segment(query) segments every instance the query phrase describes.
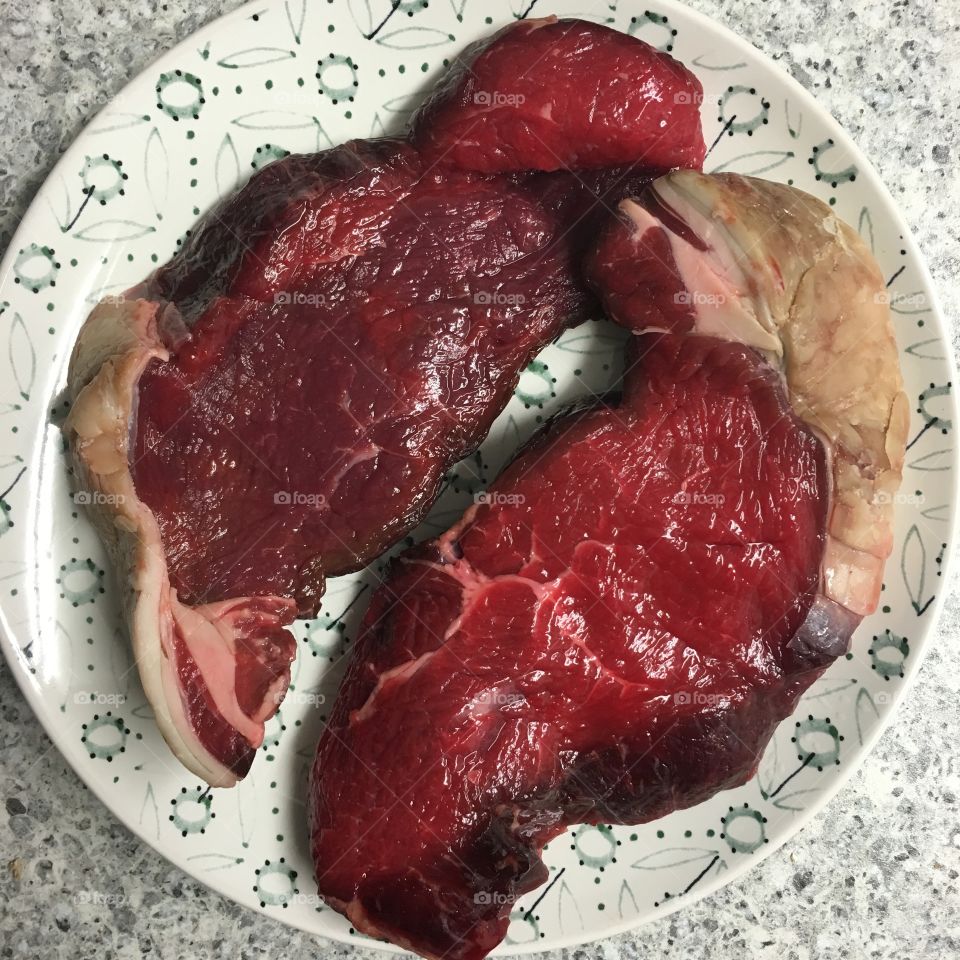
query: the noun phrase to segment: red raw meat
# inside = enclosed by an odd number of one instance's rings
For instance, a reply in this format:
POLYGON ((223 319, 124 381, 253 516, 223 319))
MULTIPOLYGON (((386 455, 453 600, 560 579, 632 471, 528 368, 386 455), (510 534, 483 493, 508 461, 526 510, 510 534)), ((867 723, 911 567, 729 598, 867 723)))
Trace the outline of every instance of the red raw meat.
POLYGON ((717 336, 756 348, 782 373, 795 411, 815 430, 830 451, 831 505, 822 570, 824 604, 838 604, 858 617, 872 613, 879 601, 885 564, 893 546, 893 503, 900 484, 909 420, 909 404, 903 389, 884 276, 862 238, 820 201, 793 187, 726 172, 711 176, 685 169, 660 178, 620 206, 619 215, 608 220, 586 260, 585 271, 612 319, 635 332, 652 329, 717 336))
POLYGON ((646 822, 748 780, 773 730, 814 678, 845 649, 861 617, 875 610, 892 541, 892 503, 901 478, 908 418, 883 276, 862 239, 824 204, 794 188, 741 176, 677 170, 653 182, 606 223, 586 261, 586 271, 613 319, 632 330, 667 329, 631 339, 623 401, 558 418, 502 475, 481 505, 445 536, 402 557, 374 599, 328 728, 322 735, 311 779, 312 850, 321 894, 362 930, 445 960, 478 960, 503 937, 513 903, 547 877, 539 856, 545 842, 572 823, 646 822), (403 730, 403 737, 377 737, 382 729, 403 730))
POLYGON ((472 450, 511 394, 519 372, 535 352, 581 312, 586 300, 574 275, 569 224, 584 189, 571 177, 514 182, 460 171, 426 172, 417 152, 403 141, 360 141, 321 155, 291 157, 268 168, 190 239, 182 255, 157 274, 140 295, 176 304, 192 328, 169 362, 151 366, 141 378, 133 470, 137 491, 159 520, 172 581, 182 601, 196 603, 247 595, 294 596, 301 614, 313 615, 323 591, 324 577, 362 568, 414 526, 431 505, 446 468, 472 450))
POLYGON ((558 20, 552 17, 512 25, 466 49, 415 119, 413 140, 428 158, 468 169, 490 172, 597 168, 636 164, 648 169, 701 168, 705 153, 700 117, 703 92, 696 77, 669 55, 610 28, 579 20, 558 20))
POLYGON ((748 780, 773 729, 836 651, 824 648, 816 616, 806 622, 818 589, 828 491, 823 447, 791 410, 777 373, 749 348, 699 336, 649 335, 634 339, 624 400, 557 419, 501 476, 486 499, 444 536, 396 561, 392 575, 375 596, 315 761, 310 796, 312 851, 321 894, 361 931, 444 960, 479 960, 503 938, 514 902, 546 879, 541 846, 573 823, 640 823, 689 805, 748 780), (385 729, 402 729, 402 738, 382 736, 385 729))
MULTIPOLYGON (((509 398, 521 371, 535 352, 592 304, 576 269, 584 241, 596 232, 595 214, 634 189, 631 164, 677 162, 703 154, 695 112, 679 108, 670 153, 647 157, 646 147, 663 140, 667 116, 653 105, 632 104, 619 133, 585 99, 568 96, 568 131, 578 130, 585 165, 625 165, 587 173, 553 172, 553 159, 530 157, 523 175, 492 175, 433 162, 407 140, 361 141, 313 156, 292 156, 264 169, 199 225, 176 258, 128 294, 125 302, 98 305, 78 339, 69 380, 74 412, 65 428, 83 485, 123 499, 99 498, 90 509, 128 592, 126 614, 146 692, 163 733, 179 758, 209 783, 228 786, 245 773, 286 687, 294 645, 283 625, 318 608, 326 577, 361 568, 412 528, 428 509, 449 466, 473 449, 509 398)), ((604 85, 602 50, 615 70, 644 62, 643 82, 661 92, 699 88, 681 66, 610 30, 589 27, 590 50, 562 42, 549 61, 561 85, 579 91, 585 82, 604 85)), ((521 23, 498 35, 487 53, 533 44, 538 56, 542 38, 521 23)))

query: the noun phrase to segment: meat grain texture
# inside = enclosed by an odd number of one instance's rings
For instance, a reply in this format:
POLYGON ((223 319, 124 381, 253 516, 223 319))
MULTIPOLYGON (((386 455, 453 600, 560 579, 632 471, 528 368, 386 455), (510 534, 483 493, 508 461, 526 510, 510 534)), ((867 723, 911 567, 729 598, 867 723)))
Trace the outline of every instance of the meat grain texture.
POLYGON ((504 937, 513 903, 545 879, 542 846, 572 823, 641 823, 748 780, 772 732, 874 607, 891 541, 891 504, 902 466, 907 414, 881 276, 858 237, 818 202, 795 190, 745 178, 663 170, 702 165, 698 81, 672 58, 601 26, 550 19, 518 23, 467 51, 418 116, 409 139, 363 141, 270 165, 195 230, 183 252, 116 303, 99 305, 82 330, 69 375, 74 408, 66 427, 82 487, 106 492, 93 516, 126 585, 126 615, 149 701, 176 756, 209 783, 228 786, 244 775, 287 685, 294 644, 287 623, 318 608, 326 577, 361 568, 415 525, 433 502, 446 469, 479 443, 536 350, 597 306, 633 332, 623 393, 556 419, 501 475, 490 502, 474 507, 449 533, 401 557, 372 602, 334 710, 318 747, 307 800, 319 892, 360 929, 435 958, 479 960, 504 937))
POLYGON ((430 956, 478 960, 501 941, 514 903, 548 878, 540 849, 572 823, 641 823, 698 802, 751 776, 766 740, 802 691, 832 658, 804 626, 818 587, 828 486, 823 446, 791 411, 776 372, 747 348, 711 338, 653 335, 635 338, 623 402, 591 408, 557 420, 498 479, 492 504, 479 505, 442 538, 402 558, 373 601, 315 762, 310 802, 313 850, 320 892, 358 927, 430 956), (402 742, 381 734, 402 727, 402 742))
MULTIPOLYGON (((679 133, 664 132, 660 115, 643 120, 645 106, 700 86, 673 61, 606 28, 550 19, 512 26, 493 39, 488 55, 524 36, 552 37, 570 76, 578 49, 589 50, 588 73, 606 57, 647 70, 643 87, 619 84, 611 101, 622 116, 638 119, 620 134, 584 100, 565 104, 566 123, 577 124, 578 148, 517 173, 493 172, 422 153, 419 144, 432 122, 422 118, 415 138, 355 142, 312 156, 291 156, 264 169, 197 226, 177 257, 127 293, 125 302, 100 304, 80 333, 68 380, 74 410, 65 427, 82 489, 122 492, 122 502, 97 498, 92 510, 126 591, 126 617, 148 698, 173 753, 194 773, 216 786, 229 786, 248 771, 268 720, 283 699, 295 650, 287 623, 317 611, 327 577, 362 568, 418 523, 435 498, 447 468, 474 449, 509 398, 523 367, 544 344, 596 307, 579 274, 580 255, 600 216, 645 177, 646 150, 656 144, 658 163, 681 166, 703 155, 695 99, 673 107, 679 133)), ((524 95, 566 97, 552 86, 557 63, 548 58, 528 71, 524 95)), ((458 68, 449 81, 457 86, 467 74, 458 68)))
POLYGON ((875 609, 892 540, 892 504, 903 462, 908 417, 882 276, 863 242, 824 205, 798 190, 743 177, 681 171, 667 175, 621 204, 586 257, 585 271, 610 316, 634 332, 622 397, 558 418, 502 473, 487 499, 444 536, 401 557, 372 602, 333 716, 319 743, 311 785, 311 836, 319 889, 358 929, 445 960, 479 960, 503 940, 515 904, 547 878, 542 846, 575 823, 643 823, 752 778, 769 738, 806 689, 846 647, 861 617, 875 609), (384 742, 375 731, 402 725, 405 740, 384 742), (357 795, 364 797, 365 817, 356 819, 357 795))

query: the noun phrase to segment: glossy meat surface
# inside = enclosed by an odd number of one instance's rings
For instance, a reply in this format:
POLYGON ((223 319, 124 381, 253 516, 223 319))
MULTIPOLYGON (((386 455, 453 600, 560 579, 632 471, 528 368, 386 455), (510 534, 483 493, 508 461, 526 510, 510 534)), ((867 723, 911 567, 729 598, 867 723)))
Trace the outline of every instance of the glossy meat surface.
POLYGON ((87 319, 76 342, 68 370, 69 415, 63 428, 73 456, 75 481, 80 489, 97 493, 87 508, 118 575, 122 609, 130 631, 133 656, 156 723, 174 754, 194 773, 212 786, 231 786, 247 772, 264 735, 264 722, 274 714, 286 691, 296 642, 286 627, 297 614, 292 599, 279 597, 237 597, 217 603, 185 606, 171 587, 157 518, 138 496, 130 468, 130 427, 136 406, 135 386, 149 363, 170 359, 165 342, 179 335, 180 318, 154 301, 131 299, 100 302, 87 319))
POLYGON ((782 373, 795 411, 827 444, 831 466, 831 508, 823 567, 824 601, 841 605, 858 618, 873 612, 879 600, 885 563, 893 545, 893 502, 900 483, 907 438, 908 412, 884 276, 862 238, 822 202, 793 187, 734 174, 705 175, 692 171, 677 171, 655 181, 635 199, 622 202, 619 217, 610 218, 584 268, 612 319, 636 331, 652 328, 717 336, 756 348, 782 373))
POLYGON ((270 167, 192 238, 189 248, 150 283, 150 296, 177 303, 193 327, 170 362, 151 366, 141 380, 133 469, 138 493, 158 517, 173 581, 182 600, 193 603, 250 594, 294 596, 302 613, 316 609, 326 576, 363 567, 414 525, 430 505, 446 467, 473 449, 509 397, 521 368, 567 321, 578 316, 585 299, 573 271, 571 220, 586 194, 573 177, 529 177, 519 183, 457 171, 426 172, 415 150, 401 142, 360 142, 314 157, 291 157, 270 167), (229 235, 248 237, 241 247, 229 235))
POLYGON ((702 88, 696 77, 670 55, 611 28, 580 20, 548 18, 521 21, 466 49, 414 121, 414 141, 427 157, 437 162, 485 172, 603 168, 637 163, 647 169, 701 168, 705 151, 700 119, 702 88))
POLYGON ((505 470, 486 499, 447 534, 401 558, 374 599, 314 764, 310 797, 312 850, 321 894, 358 928, 435 958, 479 960, 503 938, 514 901, 546 879, 541 846, 572 822, 639 823, 687 806, 748 780, 773 729, 831 658, 809 616, 818 587, 827 505, 826 465, 822 445, 790 409, 777 374, 753 350, 709 337, 647 334, 634 340, 624 400, 560 417, 505 470), (403 739, 382 736, 385 729, 403 729, 403 739))
MULTIPOLYGON (((229 786, 245 774, 287 686, 295 645, 285 625, 318 609, 326 577, 361 568, 415 526, 434 500, 446 469, 473 449, 508 400, 523 368, 540 347, 595 305, 580 279, 579 264, 601 216, 646 178, 646 149, 665 137, 660 114, 617 131, 583 99, 567 98, 584 146, 595 137, 599 150, 584 152, 585 171, 556 171, 554 161, 529 155, 524 171, 491 175, 424 156, 410 139, 358 141, 312 156, 292 156, 266 167, 189 232, 177 256, 124 296, 98 304, 78 337, 68 382, 76 416, 66 432, 78 477, 92 491, 122 491, 123 507, 108 499, 90 511, 112 553, 126 601, 125 614, 145 690, 165 739, 186 767, 212 785, 229 786)), ((562 42, 550 62, 558 82, 579 88, 578 56, 595 84, 617 80, 600 72, 596 54, 562 42)), ((605 31, 595 40, 609 50, 613 67, 624 48, 666 72, 659 89, 668 90, 682 67, 652 54, 642 42, 605 31)), ((679 110, 673 147, 702 148, 700 130, 679 110)), ((522 50, 528 25, 519 23, 496 39, 522 50)), ((525 128, 520 101, 514 97, 514 133, 525 128)))
POLYGON ((413 528, 433 502, 446 469, 476 446, 507 401, 525 363, 567 324, 582 319, 589 299, 580 283, 579 264, 585 239, 595 235, 595 218, 634 190, 650 168, 702 163, 698 80, 680 64, 632 37, 584 22, 548 20, 512 24, 488 40, 471 68, 452 69, 417 120, 413 141, 360 141, 313 156, 292 156, 269 166, 195 231, 180 254, 136 292, 149 300, 174 304, 189 332, 174 345, 172 361, 149 368, 140 383, 133 467, 137 491, 158 518, 173 585, 187 604, 251 595, 293 596, 302 615, 316 611, 326 578, 361 568, 413 528), (483 138, 467 136, 476 119, 464 105, 463 88, 479 76, 508 98, 483 118, 483 138), (562 101, 557 129, 533 131, 530 110, 547 110, 544 97, 562 101), (530 134, 578 147, 559 162, 549 151, 530 149, 530 134), (518 57, 532 69, 519 77, 509 64, 518 57), (604 91, 599 101, 582 95, 587 83, 604 91), (508 178, 474 171, 524 171, 508 178))

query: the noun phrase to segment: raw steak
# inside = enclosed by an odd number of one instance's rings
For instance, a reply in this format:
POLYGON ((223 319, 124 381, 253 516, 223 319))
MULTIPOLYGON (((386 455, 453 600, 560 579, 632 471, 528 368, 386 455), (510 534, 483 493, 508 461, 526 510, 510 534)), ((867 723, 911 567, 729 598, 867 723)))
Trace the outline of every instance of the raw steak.
MULTIPOLYGON (((247 772, 263 726, 282 698, 295 645, 282 625, 317 608, 326 576, 362 567, 415 524, 433 500, 446 468, 473 448, 509 397, 522 367, 586 302, 572 268, 568 208, 583 188, 568 176, 563 184, 519 183, 458 171, 425 174, 418 153, 403 141, 355 143, 314 157, 291 157, 264 170, 196 232, 180 257, 130 294, 125 304, 100 306, 80 336, 79 351, 126 346, 100 370, 122 367, 124 381, 88 395, 94 410, 80 402, 71 419, 76 449, 89 460, 92 439, 116 452, 115 432, 133 424, 131 455, 110 463, 112 480, 122 479, 123 494, 104 526, 136 527, 134 542, 113 549, 137 592, 131 612, 142 674, 156 667, 158 676, 143 680, 165 734, 185 763, 210 782, 223 786, 247 772), (540 201, 547 190, 556 202, 548 207, 540 201), (158 640, 162 655, 145 654, 158 640)), ((92 461, 82 484, 106 490, 92 461)))
POLYGON ((859 620, 877 601, 873 576, 890 546, 890 516, 884 505, 900 480, 905 422, 897 359, 881 276, 861 241, 822 205, 798 191, 733 176, 713 178, 681 172, 660 179, 605 232, 588 264, 594 283, 616 319, 628 327, 669 329, 633 338, 622 400, 560 417, 505 471, 485 500, 441 539, 406 554, 374 598, 313 767, 310 798, 312 850, 321 895, 363 931, 444 960, 479 960, 502 939, 515 901, 546 879, 541 847, 572 823, 644 823, 750 779, 771 733, 818 674, 844 651, 859 620), (845 361, 843 377, 830 370, 834 353, 845 361), (377 736, 384 728, 404 731, 402 739, 377 736), (857 362, 869 373, 846 373, 857 362))
POLYGON ((893 496, 900 484, 909 413, 902 382, 884 280, 874 259, 858 234, 835 216, 829 207, 805 193, 784 185, 732 174, 708 175, 679 170, 654 182, 638 199, 622 202, 621 217, 610 222, 586 268, 611 318, 637 331, 650 327, 718 336, 754 347, 782 372, 795 412, 814 429, 830 451, 832 495, 823 568, 824 596, 860 616, 872 613, 878 601, 885 562, 892 548, 893 496))
POLYGON ((144 299, 176 303, 193 329, 169 363, 152 365, 141 379, 132 470, 139 495, 158 518, 173 585, 182 601, 192 604, 244 595, 293 596, 302 615, 315 613, 325 577, 362 568, 415 525, 432 502, 447 467, 472 450, 511 394, 520 368, 571 318, 580 317, 585 299, 575 277, 567 228, 583 190, 574 178, 527 178, 519 183, 458 171, 430 172, 412 147, 399 141, 361 141, 321 155, 291 157, 269 167, 193 237, 181 256, 144 286, 144 299))
POLYGON ((463 168, 491 172, 597 168, 639 163, 648 169, 701 168, 705 150, 700 119, 702 88, 698 80, 672 57, 611 28, 577 20, 561 20, 552 17, 515 24, 467 49, 418 115, 414 125, 414 141, 428 157, 463 168))
POLYGON ((514 901, 547 879, 539 849, 571 823, 638 823, 686 807, 749 778, 771 731, 830 657, 803 628, 818 586, 827 490, 823 448, 790 411, 776 373, 748 349, 709 338, 653 335, 637 339, 624 401, 561 418, 504 472, 487 499, 444 537, 399 561, 392 577, 375 597, 316 760, 310 797, 312 848, 320 892, 358 928, 434 958, 478 960, 502 940, 514 901), (402 739, 381 736, 384 729, 402 730, 402 739))
MULTIPOLYGON (((143 682, 163 734, 185 765, 213 785, 229 785, 245 774, 286 688, 295 645, 284 625, 317 609, 326 577, 362 567, 416 524, 435 497, 446 468, 473 449, 508 398, 528 359, 568 322, 579 320, 588 301, 576 268, 593 211, 621 199, 634 171, 548 172, 493 176, 426 159, 405 140, 359 141, 318 155, 290 157, 263 170, 200 225, 176 258, 117 302, 98 305, 80 335, 69 375, 74 410, 66 427, 82 489, 101 492, 91 510, 128 592, 126 614, 143 682)), ((593 130, 610 162, 642 162, 646 146, 663 137, 663 114, 624 129, 621 150, 606 119, 590 114, 577 127, 587 142, 593 130)), ((578 68, 578 49, 568 46, 550 63, 561 85, 605 82, 596 71, 598 50, 648 49, 606 29, 597 33, 591 56, 578 68)), ((682 128, 673 139, 674 162, 686 162, 702 140, 682 109, 682 128)), ((685 75, 684 90, 697 84, 680 66, 657 57, 665 91, 685 75)), ((516 44, 509 29, 496 43, 516 44)))

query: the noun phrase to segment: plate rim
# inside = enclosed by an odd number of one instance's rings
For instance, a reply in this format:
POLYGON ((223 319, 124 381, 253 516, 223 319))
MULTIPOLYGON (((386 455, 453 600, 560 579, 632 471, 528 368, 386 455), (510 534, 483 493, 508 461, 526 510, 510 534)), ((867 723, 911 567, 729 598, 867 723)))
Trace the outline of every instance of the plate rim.
MULTIPOLYGON (((683 896, 660 905, 655 916, 637 917, 608 924, 601 935, 596 932, 555 936, 549 944, 498 944, 492 956, 534 954, 606 940, 661 920, 739 880, 792 839, 835 798, 867 760, 882 735, 888 731, 913 686, 939 629, 956 562, 956 536, 960 523, 960 456, 954 447, 950 457, 952 508, 945 536, 948 546, 943 566, 944 589, 938 592, 916 656, 911 658, 890 707, 862 743, 856 761, 844 767, 806 809, 794 815, 788 827, 742 864, 717 875, 683 896)), ((658 0, 660 8, 678 11, 704 33, 719 33, 724 41, 775 74, 799 102, 818 116, 840 142, 852 148, 858 164, 858 174, 867 180, 871 189, 884 203, 889 222, 900 230, 905 248, 916 266, 938 328, 937 340, 946 345, 944 363, 953 383, 958 381, 957 359, 937 288, 924 255, 898 205, 865 152, 823 104, 770 55, 741 36, 730 27, 677 0, 658 0)), ((297 915, 277 915, 260 913, 194 872, 149 835, 139 823, 118 814, 99 778, 84 776, 81 751, 63 740, 61 730, 46 715, 46 699, 35 691, 16 637, 24 632, 11 626, 3 602, 0 598, 0 646, 15 682, 52 745, 90 792, 121 825, 196 883, 258 916, 315 936, 367 950, 410 953, 394 944, 363 936, 337 936, 332 932, 320 933, 295 919, 297 915)), ((151 73, 173 62, 183 50, 190 50, 198 36, 263 12, 265 6, 283 8, 283 0, 248 0, 239 7, 210 20, 145 65, 88 118, 64 152, 49 169, 13 233, 0 264, 0 285, 12 272, 18 246, 22 245, 51 180, 74 164, 82 142, 102 113, 151 73)), ((29 445, 35 454, 42 452, 46 442, 35 434, 29 445)), ((960 417, 960 400, 951 392, 951 411, 960 417)))

